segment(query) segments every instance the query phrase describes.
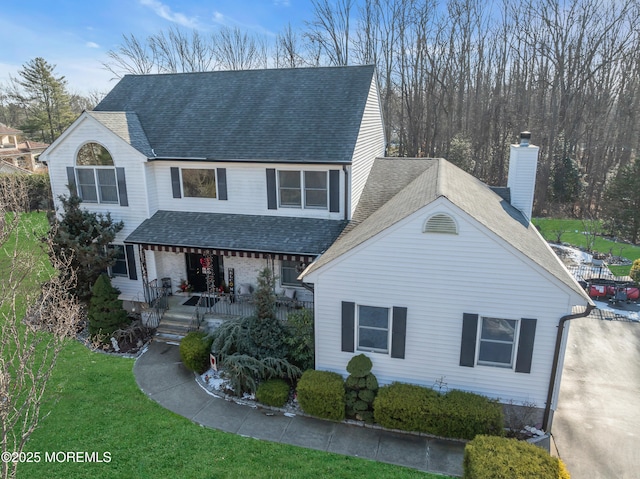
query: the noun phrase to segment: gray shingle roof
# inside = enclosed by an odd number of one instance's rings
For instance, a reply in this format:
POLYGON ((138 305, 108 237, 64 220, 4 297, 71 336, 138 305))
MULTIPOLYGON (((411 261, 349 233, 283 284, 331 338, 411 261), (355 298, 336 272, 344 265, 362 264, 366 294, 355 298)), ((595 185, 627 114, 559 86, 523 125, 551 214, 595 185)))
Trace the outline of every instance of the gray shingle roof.
POLYGON ((95 111, 90 111, 86 113, 95 119, 124 140, 130 145, 148 157, 153 155, 150 145, 137 115, 133 112, 117 112, 95 111))
POLYGON ((361 210, 359 205, 353 217, 359 221, 355 226, 349 225, 342 236, 315 262, 305 271, 305 275, 321 267, 441 197, 445 198, 528 257, 588 301, 589 299, 534 227, 520 212, 484 183, 443 159, 376 159, 362 195, 366 199, 373 199, 380 193, 379 201, 370 200, 361 210), (388 187, 391 180, 399 183, 393 188, 388 187), (399 191, 390 198, 395 189, 399 191))
POLYGON ((346 221, 342 221, 308 218, 190 212, 158 211, 150 218, 146 220, 127 237, 125 242, 130 243, 234 250, 239 251, 308 255, 318 255, 327 249, 335 240, 346 225, 346 221))
POLYGON ((235 71, 148 75, 126 75, 94 110, 98 112, 135 112, 151 147, 159 158, 202 158, 216 160, 251 160, 311 162, 350 162, 374 73, 374 66, 340 67, 235 71))

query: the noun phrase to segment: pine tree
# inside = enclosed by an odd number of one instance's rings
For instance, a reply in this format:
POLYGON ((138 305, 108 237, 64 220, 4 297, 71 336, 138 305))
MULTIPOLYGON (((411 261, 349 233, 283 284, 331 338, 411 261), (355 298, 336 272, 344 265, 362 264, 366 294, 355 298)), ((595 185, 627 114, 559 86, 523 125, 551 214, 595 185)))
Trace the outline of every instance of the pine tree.
POLYGON ((115 263, 116 251, 107 247, 114 240, 116 235, 125 225, 121 222, 114 222, 109 213, 105 215, 86 211, 80 208, 81 201, 79 197, 73 195, 68 198, 60 196, 63 208, 63 218, 59 223, 55 216, 50 216, 50 221, 55 229, 54 242, 54 250, 56 254, 63 254, 67 257, 72 257, 72 265, 78 278, 76 290, 76 295, 81 299, 87 299, 91 293, 90 289, 100 275, 115 263))
POLYGON ((635 244, 640 238, 640 158, 636 158, 633 163, 622 168, 608 186, 605 195, 605 212, 609 226, 612 231, 635 244))
POLYGON ((67 91, 67 82, 64 76, 56 76, 54 71, 56 66, 49 63, 39 56, 23 65, 22 69, 18 71, 19 78, 13 80, 19 89, 13 93, 14 99, 19 101, 25 107, 27 114, 27 122, 20 127, 25 132, 44 141, 51 143, 74 121, 74 114, 72 113, 70 96, 67 91))
POLYGON ((112 286, 109 277, 103 273, 97 279, 92 289, 92 296, 90 302, 88 313, 89 329, 90 336, 109 336, 117 329, 127 321, 127 313, 122 307, 122 301, 118 299, 120 291, 112 286))

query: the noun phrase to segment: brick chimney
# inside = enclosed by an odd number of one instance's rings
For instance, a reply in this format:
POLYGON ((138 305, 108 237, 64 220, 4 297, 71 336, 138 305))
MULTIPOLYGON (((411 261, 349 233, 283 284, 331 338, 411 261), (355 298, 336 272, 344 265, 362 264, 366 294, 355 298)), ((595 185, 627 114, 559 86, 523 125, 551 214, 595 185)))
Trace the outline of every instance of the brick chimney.
POLYGON ((522 132, 520 135, 520 143, 510 147, 510 155, 507 187, 510 189, 511 205, 520 210, 528 222, 531 219, 534 196, 536 175, 539 147, 530 144, 531 132, 522 132))

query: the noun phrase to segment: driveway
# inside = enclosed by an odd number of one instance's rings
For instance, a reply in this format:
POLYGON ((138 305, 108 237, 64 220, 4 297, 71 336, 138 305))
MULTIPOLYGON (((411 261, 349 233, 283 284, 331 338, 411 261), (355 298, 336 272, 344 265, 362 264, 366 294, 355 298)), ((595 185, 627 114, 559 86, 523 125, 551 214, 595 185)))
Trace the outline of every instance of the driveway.
POLYGON ((634 323, 583 318, 571 321, 558 406, 553 422, 552 431, 559 455, 567 465, 573 479, 634 479, 640 476, 640 323, 634 323))

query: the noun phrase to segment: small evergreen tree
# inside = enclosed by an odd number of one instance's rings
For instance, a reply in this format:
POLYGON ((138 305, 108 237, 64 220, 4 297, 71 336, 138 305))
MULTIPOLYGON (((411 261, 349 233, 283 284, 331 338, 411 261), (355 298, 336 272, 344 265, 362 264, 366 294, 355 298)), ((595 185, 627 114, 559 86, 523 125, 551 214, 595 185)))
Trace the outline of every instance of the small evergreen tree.
POLYGON ((616 177, 612 179, 606 190, 604 200, 604 211, 608 220, 607 223, 612 231, 635 244, 640 240, 640 157, 635 159, 632 163, 620 169, 616 177))
POLYGON ((63 207, 63 217, 59 222, 54 215, 50 215, 50 222, 55 229, 55 234, 53 240, 55 254, 72 258, 72 266, 78 278, 75 294, 81 299, 88 299, 91 293, 90 289, 100 275, 106 271, 108 267, 114 264, 117 251, 106 247, 114 240, 116 235, 124 226, 123 222, 114 222, 109 213, 105 215, 86 211, 80 208, 81 200, 78 196, 73 195, 68 198, 63 196, 59 197, 63 207))
POLYGON ((122 325, 127 322, 127 313, 122 307, 122 301, 118 299, 120 291, 112 286, 109 277, 104 274, 98 277, 92 289, 92 295, 90 300, 88 313, 89 329, 90 336, 109 336, 122 325))
POLYGON ((286 358, 288 349, 284 339, 287 335, 286 329, 283 323, 276 318, 275 310, 276 306, 276 299, 274 291, 274 278, 269 268, 264 268, 259 274, 257 279, 258 285, 256 292, 254 296, 256 303, 256 316, 251 319, 249 326, 250 336, 256 347, 255 357, 259 359, 270 357, 275 358, 286 358))
POLYGON ((314 330, 313 313, 310 309, 303 308, 289 313, 287 317, 286 325, 288 333, 285 337, 285 341, 289 348, 289 360, 304 371, 309 369, 313 369, 315 364, 314 347, 314 330))

